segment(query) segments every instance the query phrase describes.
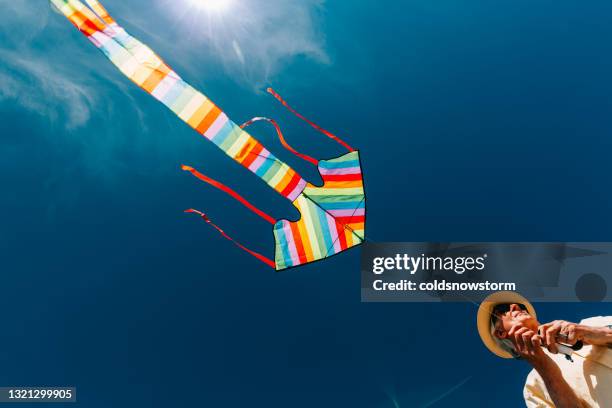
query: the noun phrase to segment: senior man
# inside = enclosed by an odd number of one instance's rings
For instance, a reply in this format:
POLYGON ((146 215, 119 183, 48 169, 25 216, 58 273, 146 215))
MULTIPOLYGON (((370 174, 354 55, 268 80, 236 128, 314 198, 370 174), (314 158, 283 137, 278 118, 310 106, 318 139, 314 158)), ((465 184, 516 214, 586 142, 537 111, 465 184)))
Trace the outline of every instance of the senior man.
POLYGON ((533 306, 522 296, 513 292, 497 292, 486 298, 480 305, 477 322, 479 334, 486 347, 498 357, 522 359, 529 363, 533 368, 527 378, 524 390, 524 396, 527 407, 590 408, 612 408, 612 317, 595 317, 583 320, 578 324, 560 320, 544 324, 539 323, 533 306), (571 359, 560 353, 560 349, 568 353, 567 349, 563 349, 559 344, 573 346, 581 342, 584 346, 579 350, 571 353, 571 359))

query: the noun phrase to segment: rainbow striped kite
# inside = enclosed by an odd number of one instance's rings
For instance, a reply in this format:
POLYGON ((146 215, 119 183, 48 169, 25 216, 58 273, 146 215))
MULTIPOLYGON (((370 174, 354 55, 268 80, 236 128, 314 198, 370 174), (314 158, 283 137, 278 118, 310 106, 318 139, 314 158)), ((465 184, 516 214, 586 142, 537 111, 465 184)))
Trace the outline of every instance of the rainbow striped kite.
POLYGON ((50 0, 53 5, 89 39, 123 74, 166 106, 199 133, 216 145, 229 156, 252 172, 294 205, 302 215, 298 221, 278 220, 257 208, 232 189, 188 166, 181 167, 201 180, 227 193, 256 214, 273 225, 275 244, 274 260, 249 249, 234 240, 200 211, 191 209, 185 212, 198 214, 222 235, 253 256, 277 270, 286 269, 326 258, 362 243, 365 236, 365 199, 359 152, 336 136, 310 121, 294 110, 272 88, 267 90, 288 109, 311 126, 343 146, 350 152, 339 157, 326 160, 318 160, 296 151, 285 140, 277 123, 270 119, 257 117, 239 126, 205 96, 187 83, 148 47, 130 35, 114 20, 97 0, 85 0, 87 6, 78 0, 50 0), (277 158, 243 129, 261 119, 273 125, 283 146, 297 156, 316 166, 324 182, 322 188, 309 183, 287 164, 277 158))

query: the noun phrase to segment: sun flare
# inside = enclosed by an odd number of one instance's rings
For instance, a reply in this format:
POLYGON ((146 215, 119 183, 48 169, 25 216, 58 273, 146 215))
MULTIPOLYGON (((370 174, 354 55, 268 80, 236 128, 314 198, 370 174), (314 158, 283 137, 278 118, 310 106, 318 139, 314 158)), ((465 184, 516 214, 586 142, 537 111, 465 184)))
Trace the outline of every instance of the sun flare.
POLYGON ((234 0, 189 0, 192 6, 199 8, 197 9, 205 10, 209 12, 221 13, 229 9, 233 1, 234 0))

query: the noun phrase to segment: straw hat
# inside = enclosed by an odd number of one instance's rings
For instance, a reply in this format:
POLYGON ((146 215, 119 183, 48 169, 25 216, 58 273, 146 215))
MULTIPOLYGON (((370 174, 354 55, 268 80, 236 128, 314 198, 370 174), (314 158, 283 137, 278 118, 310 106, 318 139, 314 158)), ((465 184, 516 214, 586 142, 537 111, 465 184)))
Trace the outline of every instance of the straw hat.
POLYGON ((503 348, 500 344, 498 339, 494 337, 491 328, 491 317, 494 307, 499 304, 521 304, 526 306, 528 313, 535 318, 537 318, 535 310, 530 302, 518 293, 509 291, 500 291, 492 294, 485 298, 480 305, 477 316, 477 325, 479 334, 485 346, 493 353, 500 357, 508 359, 513 358, 512 354, 503 348))

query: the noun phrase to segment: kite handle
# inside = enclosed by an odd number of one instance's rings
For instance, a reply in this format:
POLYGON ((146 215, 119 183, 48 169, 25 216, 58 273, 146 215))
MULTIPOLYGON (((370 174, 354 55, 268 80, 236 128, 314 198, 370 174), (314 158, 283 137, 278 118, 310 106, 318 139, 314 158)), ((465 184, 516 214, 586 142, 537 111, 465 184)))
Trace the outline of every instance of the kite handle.
POLYGON ((270 259, 258 253, 247 248, 232 238, 228 235, 219 227, 211 221, 207 215, 200 211, 193 209, 189 209, 184 211, 186 213, 194 213, 200 216, 206 223, 210 225, 218 231, 223 237, 232 242, 238 247, 256 258, 262 262, 275 269, 275 263, 270 259))
POLYGON ((276 219, 261 210, 252 204, 247 200, 235 191, 229 187, 199 172, 195 169, 189 166, 181 165, 182 170, 191 172, 195 177, 224 192, 231 196, 253 212, 258 215, 265 220, 274 225, 276 223, 276 219))
POLYGON ((322 128, 302 115, 294 109, 276 92, 270 87, 266 91, 273 96, 284 106, 291 112, 296 116, 301 119, 307 123, 312 127, 338 143, 344 147, 350 152, 356 151, 353 148, 337 136, 330 132, 322 128))
POLYGON ((314 165, 317 166, 319 161, 312 157, 297 151, 292 146, 287 143, 279 126, 275 120, 264 117, 255 117, 250 120, 242 124, 239 128, 243 129, 258 121, 267 121, 273 125, 277 133, 279 139, 282 145, 293 154, 314 165))

